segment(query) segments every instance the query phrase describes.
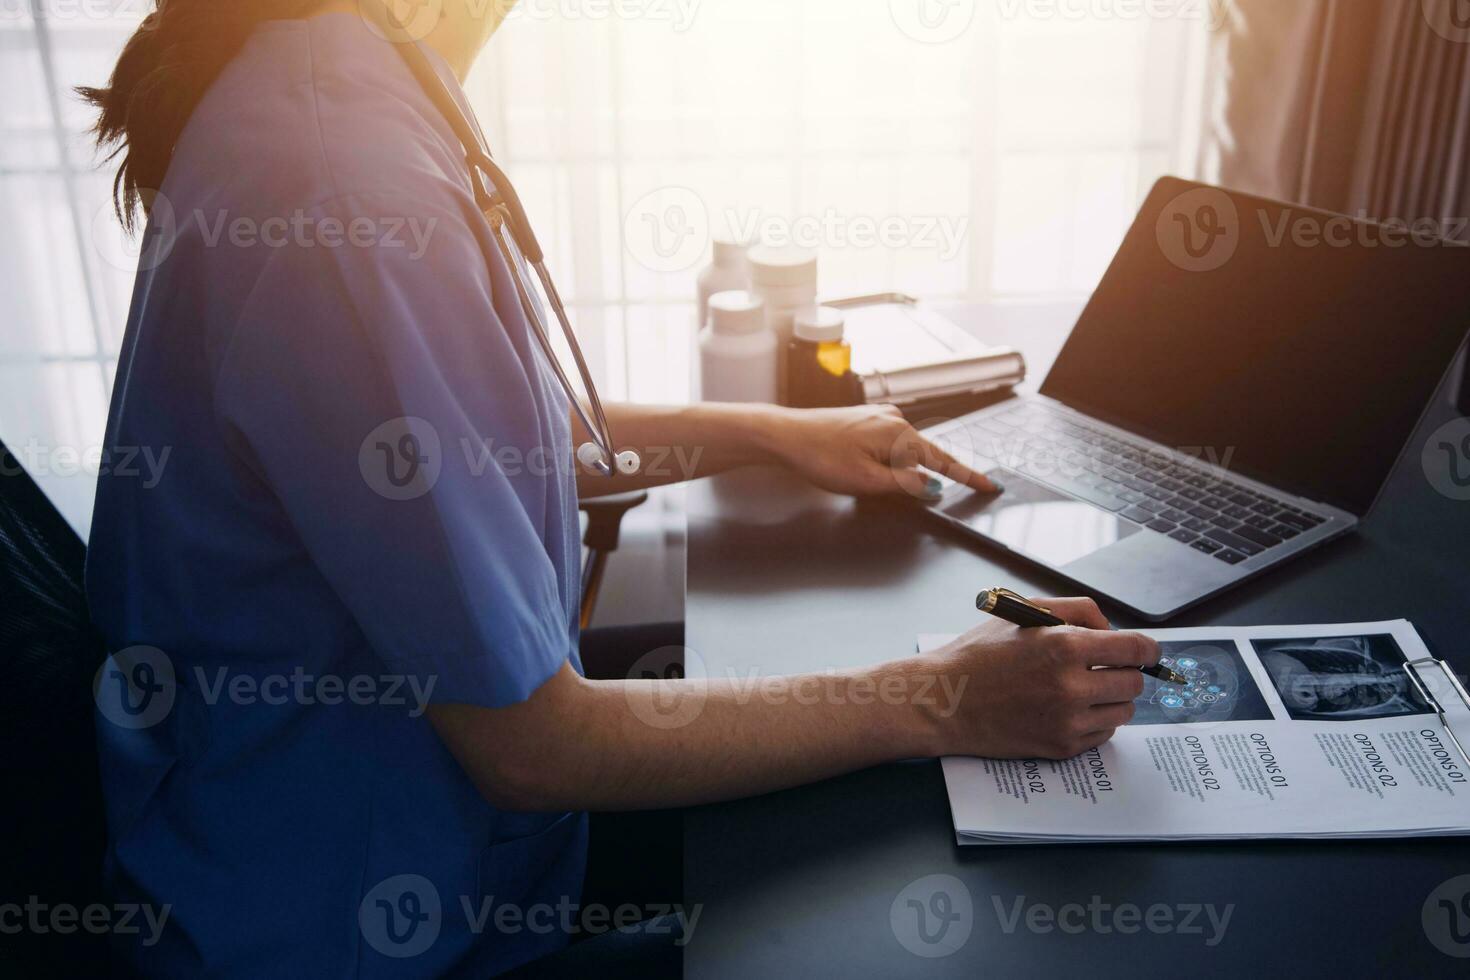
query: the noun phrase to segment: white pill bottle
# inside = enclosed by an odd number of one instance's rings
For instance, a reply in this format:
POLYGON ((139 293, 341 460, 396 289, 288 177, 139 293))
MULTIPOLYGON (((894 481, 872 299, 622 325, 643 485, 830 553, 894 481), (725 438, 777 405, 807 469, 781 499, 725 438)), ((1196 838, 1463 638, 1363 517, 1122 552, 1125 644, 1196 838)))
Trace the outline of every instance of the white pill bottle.
POLYGON ((753 293, 764 301, 766 324, 775 335, 778 351, 777 382, 779 403, 787 404, 785 385, 787 348, 793 337, 796 314, 817 305, 818 267, 816 252, 793 246, 774 247, 762 245, 749 249, 748 256, 753 293))
POLYGON ((751 283, 746 244, 727 238, 718 238, 713 241, 713 254, 711 264, 701 270, 697 280, 697 325, 701 330, 708 322, 710 297, 720 292, 749 290, 751 283))
POLYGON ((775 333, 767 326, 763 301, 747 290, 717 292, 709 299, 709 317, 699 336, 700 387, 702 401, 718 402, 775 403, 777 396, 778 362, 778 342, 775 333))

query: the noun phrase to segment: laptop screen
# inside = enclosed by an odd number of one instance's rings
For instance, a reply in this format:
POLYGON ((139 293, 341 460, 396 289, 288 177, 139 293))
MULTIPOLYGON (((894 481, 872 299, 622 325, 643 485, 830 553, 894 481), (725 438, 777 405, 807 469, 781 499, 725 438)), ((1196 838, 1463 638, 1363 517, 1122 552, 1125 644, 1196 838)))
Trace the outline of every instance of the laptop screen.
POLYGON ((1456 235, 1454 227, 1377 225, 1166 178, 1155 187, 1042 387, 1042 393, 1078 410, 1279 488, 1362 515, 1370 508, 1470 328, 1470 248, 1442 243, 1438 235, 1456 235))

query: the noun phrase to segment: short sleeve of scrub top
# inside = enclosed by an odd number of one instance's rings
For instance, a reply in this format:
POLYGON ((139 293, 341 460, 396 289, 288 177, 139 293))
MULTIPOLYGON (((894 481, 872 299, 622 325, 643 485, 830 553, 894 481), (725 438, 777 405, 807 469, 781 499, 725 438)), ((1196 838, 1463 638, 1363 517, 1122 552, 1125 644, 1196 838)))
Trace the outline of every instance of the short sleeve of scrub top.
POLYGON ((267 262, 222 356, 216 391, 218 412, 238 439, 236 450, 276 494, 312 557, 385 664, 401 672, 435 677, 434 700, 497 707, 523 701, 570 657, 564 562, 559 569, 542 540, 546 524, 564 521, 555 480, 571 481, 567 404, 551 386, 523 326, 517 339, 500 323, 490 288, 514 295, 510 282, 487 283, 484 270, 481 244, 462 216, 414 201, 359 196, 331 202, 307 216, 320 227, 348 226, 355 215, 414 214, 425 240, 398 247, 284 248, 267 262))

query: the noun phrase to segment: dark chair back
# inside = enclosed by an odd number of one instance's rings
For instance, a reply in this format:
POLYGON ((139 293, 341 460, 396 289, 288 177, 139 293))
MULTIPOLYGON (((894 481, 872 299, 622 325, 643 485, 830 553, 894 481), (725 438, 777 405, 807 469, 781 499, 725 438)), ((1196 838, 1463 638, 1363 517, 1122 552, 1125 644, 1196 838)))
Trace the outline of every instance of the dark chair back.
MULTIPOLYGON (((85 546, 12 454, 0 443, 0 664, 0 752, 4 758, 3 846, 6 857, 0 863, 0 901, 77 909, 71 923, 80 923, 81 910, 102 900, 100 878, 105 832, 95 739, 92 683, 105 655, 102 640, 88 619, 83 580, 85 546)), ((18 963, 35 966, 35 975, 106 975, 104 939, 78 929, 68 934, 31 929, 28 914, 20 933, 0 935, 0 966, 7 970, 18 963)))

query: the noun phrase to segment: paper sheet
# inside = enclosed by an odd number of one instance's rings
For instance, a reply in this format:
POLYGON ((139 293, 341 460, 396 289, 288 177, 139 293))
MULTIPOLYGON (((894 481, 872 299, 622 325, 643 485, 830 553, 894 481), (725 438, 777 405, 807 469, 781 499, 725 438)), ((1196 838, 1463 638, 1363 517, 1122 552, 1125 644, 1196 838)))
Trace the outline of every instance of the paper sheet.
MULTIPOLYGON (((1062 762, 945 757, 943 768, 958 840, 969 843, 1446 835, 1470 833, 1470 768, 1403 667, 1429 654, 1410 623, 1396 621, 1325 626, 1145 630, 1162 644, 1164 659, 1190 682, 1181 686, 1147 679, 1132 722, 1100 748, 1062 762)), ((952 638, 922 635, 920 649, 932 649, 952 638)))

